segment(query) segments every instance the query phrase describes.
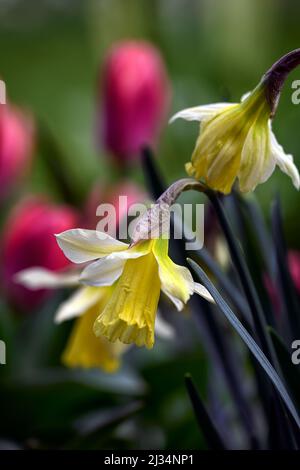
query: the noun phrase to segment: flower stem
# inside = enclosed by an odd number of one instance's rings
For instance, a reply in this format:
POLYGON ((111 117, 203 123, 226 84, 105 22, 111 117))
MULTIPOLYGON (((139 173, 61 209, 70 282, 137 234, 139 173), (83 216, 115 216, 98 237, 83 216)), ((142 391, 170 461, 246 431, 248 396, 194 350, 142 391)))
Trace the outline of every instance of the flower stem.
POLYGON ((215 192, 209 190, 206 194, 209 198, 215 210, 224 233, 231 255, 233 264, 237 271, 249 305, 253 318, 254 325, 263 350, 270 361, 277 369, 277 360, 274 349, 267 331, 267 327, 261 305, 257 295, 249 272, 244 259, 237 244, 233 233, 218 196, 215 192))
POLYGON ((276 111, 281 91, 285 81, 290 72, 300 64, 300 47, 286 54, 273 64, 269 70, 265 73, 262 79, 263 84, 266 86, 266 97, 271 109, 271 117, 273 117, 276 111))

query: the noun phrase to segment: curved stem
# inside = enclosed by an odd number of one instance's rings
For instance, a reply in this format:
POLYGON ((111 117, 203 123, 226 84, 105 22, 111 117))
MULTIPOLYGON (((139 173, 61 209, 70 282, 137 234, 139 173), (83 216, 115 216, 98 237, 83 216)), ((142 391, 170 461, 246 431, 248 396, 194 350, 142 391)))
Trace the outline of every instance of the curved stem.
POLYGON ((156 203, 159 204, 165 204, 169 205, 173 204, 183 191, 194 190, 201 192, 205 192, 207 189, 205 185, 198 181, 194 179, 190 178, 184 178, 179 180, 178 180, 171 184, 157 200, 156 203))
POLYGON ((137 224, 131 238, 131 246, 142 240, 153 238, 157 238, 157 234, 162 235, 164 231, 169 232, 170 220, 170 208, 183 191, 196 190, 200 192, 206 192, 208 187, 192 178, 184 178, 176 181, 167 188, 156 201, 154 205, 146 211, 137 224))

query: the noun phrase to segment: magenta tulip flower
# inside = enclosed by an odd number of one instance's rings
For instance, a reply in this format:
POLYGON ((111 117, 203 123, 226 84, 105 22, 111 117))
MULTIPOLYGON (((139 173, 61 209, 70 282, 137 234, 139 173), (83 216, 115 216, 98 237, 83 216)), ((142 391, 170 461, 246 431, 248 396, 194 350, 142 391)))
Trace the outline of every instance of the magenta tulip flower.
POLYGON ((137 158, 141 148, 147 145, 155 146, 168 110, 170 99, 170 86, 165 66, 161 56, 157 49, 149 43, 140 41, 125 41, 112 47, 107 56, 101 78, 102 98, 101 129, 100 133, 103 139, 105 148, 120 164, 125 165, 137 158))
POLYGON ((78 220, 77 215, 73 208, 62 205, 55 205, 37 197, 33 197, 19 204, 13 211, 4 228, 4 232, 2 250, 2 276, 5 293, 10 301, 20 309, 25 311, 29 311, 36 308, 45 298, 50 291, 43 290, 31 291, 15 282, 15 277, 16 273, 30 267, 42 267, 54 271, 62 270, 68 266, 68 262, 57 245, 54 234, 66 230, 76 227, 78 220))
POLYGON ((7 104, 5 105, 0 105, 0 200, 6 197, 11 190, 13 186, 18 184, 21 176, 23 175, 30 163, 32 154, 34 136, 32 119, 16 107, 7 104))

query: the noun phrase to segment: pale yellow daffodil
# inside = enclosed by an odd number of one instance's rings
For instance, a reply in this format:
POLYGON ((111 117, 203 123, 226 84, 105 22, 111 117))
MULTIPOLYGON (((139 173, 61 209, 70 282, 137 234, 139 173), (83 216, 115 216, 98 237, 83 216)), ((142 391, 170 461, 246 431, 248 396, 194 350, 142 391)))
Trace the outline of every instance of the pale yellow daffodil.
POLYGON ((189 270, 185 267, 177 265, 168 257, 168 239, 159 238, 140 241, 132 246, 117 240, 104 233, 91 230, 73 229, 57 235, 57 240, 66 257, 76 264, 96 260, 82 270, 80 282, 87 284, 90 288, 114 286, 112 293, 104 308, 98 310, 99 315, 94 324, 94 331, 97 337, 105 336, 111 342, 120 341, 126 344, 134 343, 139 346, 145 346, 152 349, 154 342, 155 318, 161 289, 173 302, 179 311, 189 299, 192 294, 196 292, 208 300, 212 301, 210 294, 202 285, 195 283, 189 270))
POLYGON ((174 115, 170 122, 180 118, 190 121, 195 120, 200 122, 200 133, 190 162, 186 164, 186 170, 189 175, 203 181, 211 188, 226 194, 230 192, 236 179, 238 179, 240 192, 246 192, 253 191, 257 185, 266 181, 272 174, 276 165, 291 178, 295 187, 299 189, 300 183, 299 174, 291 155, 286 154, 278 143, 271 128, 271 118, 272 110, 266 96, 266 84, 262 81, 252 92, 245 95, 240 103, 219 103, 189 108, 181 111, 174 115))
POLYGON ((97 338, 93 332, 93 325, 101 310, 103 309, 111 295, 113 287, 98 288, 94 287, 84 287, 77 290, 75 294, 61 306, 56 315, 56 322, 59 322, 66 318, 69 312, 71 316, 79 315, 72 330, 66 346, 62 355, 62 362, 69 367, 96 368, 100 368, 107 372, 115 372, 120 366, 122 354, 127 350, 126 346, 120 342, 112 343, 102 336, 97 338))
MULTIPOLYGON (((67 300, 60 305, 55 315, 55 322, 58 323, 76 318, 76 320, 65 348, 62 355, 62 363, 68 367, 98 368, 110 373, 115 372, 120 367, 122 355, 128 350, 128 346, 119 341, 113 342, 108 341, 103 335, 95 336, 93 329, 94 324, 99 314, 105 307, 113 293, 115 285, 99 287, 85 286, 79 287, 67 300)), ((28 288, 34 290, 44 288, 78 287, 79 283, 79 274, 71 271, 56 273, 40 267, 32 267, 19 272, 16 276, 16 281, 28 288)), ((171 326, 164 321, 162 317, 158 314, 155 327, 157 336, 165 340, 174 337, 174 332, 171 326)))

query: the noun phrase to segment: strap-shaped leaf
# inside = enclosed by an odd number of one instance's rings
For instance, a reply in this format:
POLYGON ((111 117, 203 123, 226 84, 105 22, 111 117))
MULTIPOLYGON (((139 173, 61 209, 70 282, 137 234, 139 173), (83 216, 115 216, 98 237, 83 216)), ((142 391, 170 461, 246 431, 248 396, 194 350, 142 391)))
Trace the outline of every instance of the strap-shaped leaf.
POLYGON ((188 261, 199 279, 208 290, 214 299, 217 305, 230 323, 248 347, 266 373, 277 390, 294 419, 300 430, 300 420, 296 409, 282 381, 273 367, 267 358, 251 336, 241 323, 217 290, 201 268, 192 260, 188 258, 188 261))
POLYGON ((191 374, 186 374, 185 378, 185 382, 188 393, 193 406, 193 407, 197 421, 202 432, 210 449, 213 450, 225 450, 226 448, 222 438, 219 433, 216 426, 211 419, 207 411, 205 406, 202 401, 190 375, 191 374))
POLYGON ((291 355, 292 351, 287 348, 283 340, 273 328, 269 328, 271 336, 278 358, 284 378, 288 386, 296 405, 299 407, 300 405, 300 366, 294 365, 291 359, 291 355))
POLYGON ((238 275, 251 311, 256 332, 262 348, 265 353, 275 366, 277 366, 277 360, 273 346, 266 328, 266 322, 261 303, 244 257, 241 251, 238 241, 234 235, 231 225, 225 212, 219 194, 210 190, 207 194, 215 210, 221 227, 225 236, 231 256, 232 262, 238 275))

